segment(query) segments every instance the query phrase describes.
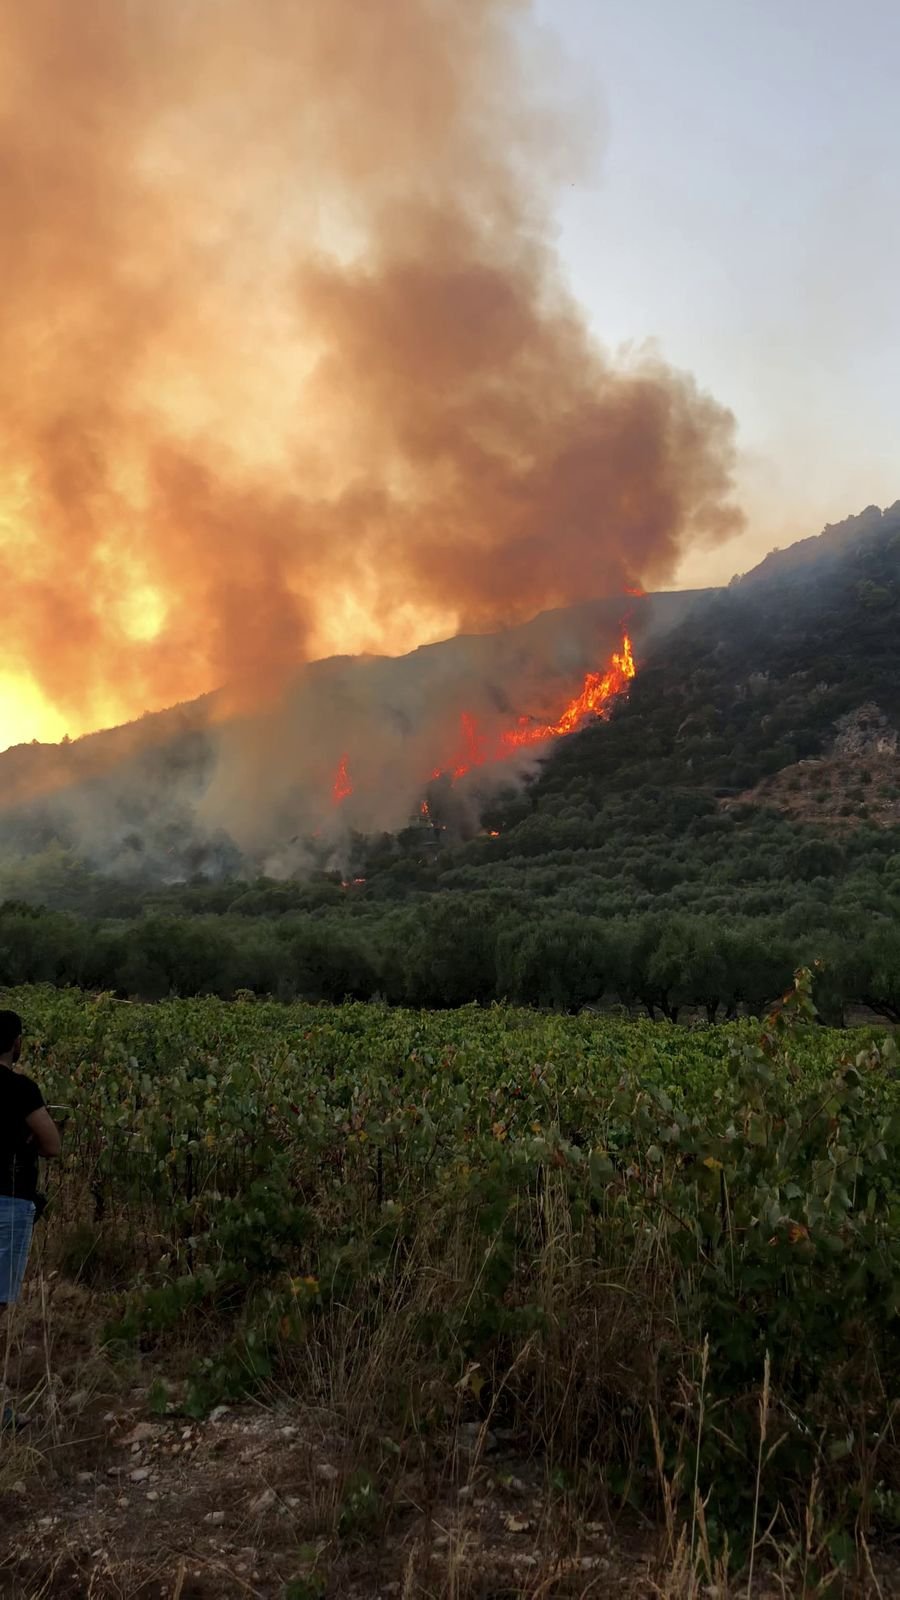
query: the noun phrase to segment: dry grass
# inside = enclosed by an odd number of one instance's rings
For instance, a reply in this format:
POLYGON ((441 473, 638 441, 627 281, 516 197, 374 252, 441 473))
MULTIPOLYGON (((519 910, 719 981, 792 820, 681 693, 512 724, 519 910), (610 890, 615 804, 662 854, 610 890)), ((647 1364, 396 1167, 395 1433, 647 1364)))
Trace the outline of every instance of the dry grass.
MULTIPOLYGON (((863 1543, 856 1577, 836 1574, 823 1545, 815 1481, 810 1486, 802 1544, 792 1549, 755 1525, 750 1568, 732 1572, 728 1554, 712 1547, 696 1453, 667 1473, 658 1429, 659 1523, 620 1510, 597 1474, 574 1475, 562 1486, 553 1472, 554 1449, 571 1427, 502 1428, 510 1397, 534 1396, 541 1420, 570 1395, 592 1359, 625 1354, 620 1300, 601 1339, 596 1312, 570 1329, 558 1304, 553 1374, 544 1373, 535 1338, 523 1340, 507 1368, 495 1370, 474 1424, 473 1397, 485 1375, 471 1366, 454 1387, 424 1385, 403 1429, 378 1430, 393 1413, 398 1371, 409 1359, 413 1311, 402 1273, 374 1336, 358 1306, 339 1306, 323 1332, 255 1405, 232 1409, 221 1423, 191 1422, 178 1414, 183 1350, 113 1361, 101 1340, 108 1302, 42 1271, 39 1262, 23 1305, 4 1329, 4 1358, 15 1403, 32 1419, 28 1431, 0 1441, 0 1510, 6 1530, 0 1593, 11 1600, 161 1600, 253 1596, 265 1600, 398 1596, 416 1600, 530 1600, 656 1596, 661 1600, 737 1600, 900 1592, 882 1558, 863 1543), (155 1421, 147 1394, 158 1376, 169 1381, 175 1413, 155 1421), (378 1492, 375 1519, 351 1511, 360 1474, 378 1492), (149 1490, 117 1470, 124 1452, 150 1469, 149 1490), (121 1439, 143 1421, 155 1434, 134 1456, 121 1439), (168 1453, 187 1427, 196 1440, 189 1457, 168 1453), (224 1507, 223 1529, 204 1519, 224 1507)), ((769 1371, 760 1389, 757 1491, 772 1449, 769 1371)), ((709 1357, 704 1348, 684 1396, 703 1421, 709 1357)), ((574 1270, 578 1250, 560 1227, 553 1236, 557 1279, 574 1270)), ((404 1268, 433 1293, 447 1292, 446 1278, 432 1279, 418 1256, 404 1268)), ((459 1238, 452 1245, 458 1263, 467 1248, 459 1238)))

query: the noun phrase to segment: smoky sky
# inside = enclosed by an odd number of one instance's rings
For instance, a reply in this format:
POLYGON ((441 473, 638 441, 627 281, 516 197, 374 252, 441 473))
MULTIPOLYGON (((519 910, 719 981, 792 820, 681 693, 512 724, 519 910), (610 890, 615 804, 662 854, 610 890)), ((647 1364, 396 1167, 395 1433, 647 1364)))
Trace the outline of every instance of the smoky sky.
POLYGON ((667 580, 686 547, 726 539, 741 522, 732 498, 734 419, 688 377, 650 359, 609 360, 566 290, 554 248, 554 198, 580 163, 584 119, 570 127, 565 80, 519 0, 37 0, 0 0, 0 577, 4 594, 3 671, 26 674, 79 725, 170 704, 224 683, 240 712, 282 687, 295 663, 324 652, 376 647, 400 653, 426 637, 515 623, 545 608, 667 580))

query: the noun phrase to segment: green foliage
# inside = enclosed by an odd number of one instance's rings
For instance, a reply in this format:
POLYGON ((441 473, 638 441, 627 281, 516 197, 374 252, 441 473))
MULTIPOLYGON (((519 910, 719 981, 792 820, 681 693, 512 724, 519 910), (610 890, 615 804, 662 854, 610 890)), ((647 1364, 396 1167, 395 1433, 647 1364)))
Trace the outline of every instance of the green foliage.
POLYGON ((327 1591, 327 1579, 323 1573, 313 1570, 289 1581, 283 1592, 283 1600, 322 1600, 327 1591))
POLYGON ((363 1470, 354 1474, 346 1485, 338 1519, 338 1531, 343 1539, 353 1541, 371 1537, 382 1524, 384 1515, 382 1501, 375 1482, 369 1473, 363 1470))
MULTIPOLYGON (((111 1219, 131 1267, 110 1339, 149 1352, 187 1343, 197 1351, 186 1407, 193 1413, 291 1381, 333 1384, 385 1350, 379 1434, 411 1416, 441 1417, 442 1394, 478 1410, 493 1393, 509 1424, 550 1452, 549 1470, 564 1474, 591 1460, 626 1497, 649 1505, 658 1481, 654 1417, 666 1476, 687 1497, 696 1470, 711 1524, 739 1544, 752 1519, 761 1384, 770 1365, 770 1440, 760 1510, 797 1528, 812 1478, 831 1530, 889 1522, 900 1495, 900 1469, 883 1401, 900 1387, 899 1109, 894 1041, 873 1031, 835 1034, 818 1024, 812 995, 824 976, 804 971, 766 1023, 697 1028, 473 1007, 433 1014, 357 1004, 333 1007, 197 1000, 138 1006, 47 989, 5 994, 28 1020, 30 1064, 50 1100, 72 1108, 56 1211, 68 1224, 59 1246, 83 1277, 111 1219)), ((340 1511, 340 1533, 352 1541, 381 1515, 374 1479, 348 1483, 340 1511)), ((659 984, 678 996, 680 947, 664 933, 654 946, 659 984)))
POLYGON ((679 1314, 709 1342, 705 1429, 694 1416, 686 1422, 719 1525, 738 1530, 751 1520, 761 1375, 769 1359, 778 1432, 778 1469, 765 1514, 777 1513, 779 1496, 794 1495, 798 1514, 805 1485, 820 1474, 831 1498, 829 1509, 839 1520, 852 1518, 864 1503, 871 1448, 881 1434, 885 1417, 872 1371, 900 1372, 900 1322, 897 1317, 900 1244, 895 1176, 900 1155, 900 1119, 895 1108, 873 1104, 870 1074, 897 1066, 892 1040, 847 1060, 821 1082, 804 1084, 791 1051, 791 1031, 814 1020, 811 974, 801 973, 781 1009, 768 1022, 760 1040, 740 1039, 731 1050, 729 1081, 715 1091, 709 1112, 680 1107, 658 1092, 628 1086, 621 1101, 630 1140, 643 1147, 643 1172, 652 1176, 652 1199, 638 1187, 629 1213, 636 1234, 657 1216, 661 1196, 669 1216, 668 1242, 677 1266, 676 1292, 679 1314))
MULTIPOLYGON (((834 797, 825 767, 797 767, 790 782, 809 797, 808 815, 821 819, 844 807, 841 825, 791 818, 737 798, 766 776, 831 748, 841 716, 873 701, 896 726, 900 721, 900 511, 895 507, 768 560, 748 579, 700 599, 673 631, 648 641, 632 689, 610 718, 558 743, 532 779, 499 792, 474 772, 457 813, 467 820, 440 832, 418 823, 392 835, 348 839, 344 882, 324 866, 297 883, 234 876, 241 857, 225 840, 213 854, 215 877, 166 884, 136 856, 127 882, 79 856, 64 826, 32 811, 4 816, 0 877, 0 981, 82 984, 144 999, 250 991, 288 1001, 384 998, 399 1005, 447 1006, 496 999, 569 1010, 607 998, 656 1015, 759 1013, 775 999, 797 966, 827 953, 829 978, 816 997, 830 1021, 858 1003, 899 1016, 900 830, 878 806, 897 789, 861 755, 857 783, 834 797), (480 811, 487 831, 467 838, 480 811)), ((176 831, 170 845, 186 873, 190 842, 176 831)))

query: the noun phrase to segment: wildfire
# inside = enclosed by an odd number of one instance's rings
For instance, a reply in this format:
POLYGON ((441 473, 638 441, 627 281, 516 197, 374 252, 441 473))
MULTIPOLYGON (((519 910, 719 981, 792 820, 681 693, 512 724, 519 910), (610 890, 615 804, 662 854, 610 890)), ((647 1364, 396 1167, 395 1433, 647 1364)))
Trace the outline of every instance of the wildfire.
POLYGON ((605 672, 588 672, 579 694, 572 699, 555 722, 541 724, 523 716, 514 727, 502 731, 492 741, 479 732, 475 718, 468 712, 462 713, 460 748, 451 762, 432 773, 433 778, 448 774, 456 781, 472 768, 490 761, 501 761, 519 749, 543 743, 574 731, 592 716, 601 718, 608 713, 610 703, 628 687, 636 672, 631 638, 624 634, 620 651, 614 652, 605 672))
POLYGON ((508 750, 542 742, 574 731, 590 716, 603 716, 612 700, 626 689, 636 674, 631 641, 627 633, 623 638, 621 651, 614 653, 605 673, 588 673, 580 694, 569 703, 555 723, 542 725, 528 725, 527 719, 521 719, 518 726, 501 734, 501 745, 508 750))
POLYGON ((332 791, 333 802, 336 806, 342 804, 353 792, 353 787, 348 770, 348 757, 345 753, 341 759, 333 782, 332 791))
POLYGON ((474 766, 481 765, 492 758, 486 736, 479 731, 476 718, 469 712, 463 711, 460 717, 460 743, 456 752, 448 764, 439 766, 431 772, 432 781, 448 773, 454 781, 464 775, 474 766))
MULTIPOLYGON (((631 639, 626 632, 623 636, 620 650, 613 653, 604 672, 588 672, 580 692, 565 707, 554 723, 539 723, 522 716, 515 726, 490 736, 480 730, 475 716, 469 711, 461 712, 459 744, 446 763, 435 767, 430 774, 431 781, 447 776, 454 782, 475 767, 509 758, 517 750, 544 743, 575 731, 591 717, 605 717, 613 700, 627 689, 636 672, 631 639)), ((334 805, 339 807, 354 791, 349 774, 347 753, 341 759, 333 782, 332 793, 334 805)), ((423 799, 419 808, 423 820, 432 821, 428 801, 423 799)))

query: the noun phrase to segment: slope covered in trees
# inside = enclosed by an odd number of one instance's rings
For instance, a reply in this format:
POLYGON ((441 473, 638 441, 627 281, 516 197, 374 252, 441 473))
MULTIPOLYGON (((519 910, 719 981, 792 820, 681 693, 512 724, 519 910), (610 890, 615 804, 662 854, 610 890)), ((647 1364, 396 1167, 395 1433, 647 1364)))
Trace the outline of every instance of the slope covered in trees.
POLYGON ((900 1016, 900 836, 890 803, 900 795, 897 751, 868 760, 865 739, 841 763, 853 776, 842 805, 824 804, 817 820, 815 773, 827 772, 838 733, 863 705, 879 709, 882 731, 900 728, 900 506, 885 514, 870 512, 810 543, 768 558, 755 573, 701 600, 673 630, 649 645, 630 694, 609 719, 558 743, 534 777, 491 801, 478 836, 464 839, 441 819, 452 815, 439 785, 432 796, 431 815, 396 835, 352 839, 339 869, 281 883, 201 879, 169 886, 99 877, 58 846, 5 869, 5 893, 16 902, 0 914, 0 971, 9 982, 47 977, 148 995, 250 989, 287 996, 381 995, 411 1004, 444 1005, 497 998, 564 1007, 610 1000, 671 1016, 688 1006, 710 1015, 766 1004, 799 962, 823 961, 818 997, 827 1014, 839 1019, 846 1004, 864 1004, 900 1016), (803 816, 764 803, 766 782, 779 773, 782 784, 805 783, 811 792, 803 816))

